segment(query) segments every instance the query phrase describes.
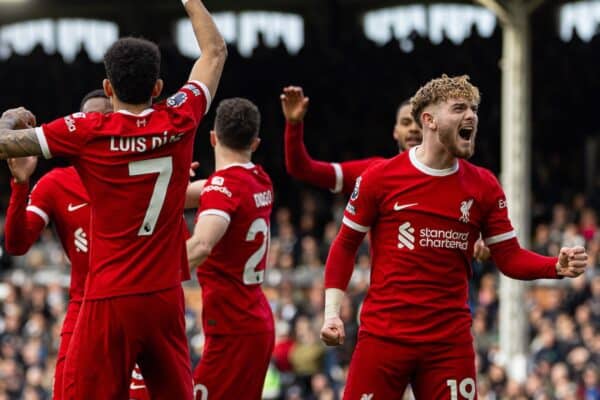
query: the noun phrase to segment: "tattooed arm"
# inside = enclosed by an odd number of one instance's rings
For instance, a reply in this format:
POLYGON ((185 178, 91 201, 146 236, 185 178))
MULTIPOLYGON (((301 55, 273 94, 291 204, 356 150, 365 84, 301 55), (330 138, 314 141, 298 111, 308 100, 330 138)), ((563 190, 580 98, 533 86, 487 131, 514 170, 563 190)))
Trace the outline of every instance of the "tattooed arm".
POLYGON ((35 126, 35 116, 29 111, 21 107, 16 109, 12 109, 5 111, 0 119, 0 159, 4 159, 12 157, 19 157, 42 154, 42 150, 37 137, 35 130, 32 126, 35 126))
POLYGON ((34 128, 31 128, 19 130, 13 130, 0 128, 0 159, 5 159, 15 157, 32 156, 37 156, 42 155, 42 150, 40 145, 34 128))

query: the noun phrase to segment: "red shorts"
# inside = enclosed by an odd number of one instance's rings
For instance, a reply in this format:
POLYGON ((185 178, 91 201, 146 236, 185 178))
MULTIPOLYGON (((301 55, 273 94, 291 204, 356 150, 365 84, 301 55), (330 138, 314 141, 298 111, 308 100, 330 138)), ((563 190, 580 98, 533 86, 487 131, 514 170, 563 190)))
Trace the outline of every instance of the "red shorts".
POLYGON ((406 387, 409 382, 417 399, 438 400, 477 400, 475 377, 475 356, 472 343, 468 342, 457 344, 404 343, 385 339, 361 331, 351 362, 344 394, 344 400, 382 399, 391 400, 401 400, 406 387))
POLYGON ((234 399, 243 400, 261 400, 265 377, 271 357, 274 345, 274 332, 249 335, 207 335, 205 345, 200 362, 194 371, 194 385, 195 400, 230 400, 234 399))
POLYGON ((152 293, 84 301, 68 351, 64 371, 64 400, 85 400, 126 399, 129 394, 131 373, 137 361, 144 376, 146 385, 153 398, 168 399, 192 399, 193 388, 189 352, 185 330, 183 292, 181 286, 152 293))
POLYGON ((53 387, 53 400, 62 400, 63 382, 63 374, 66 357, 67 352, 77 319, 81 305, 81 302, 69 302, 67 308, 61 332, 61 340, 57 356, 53 387))

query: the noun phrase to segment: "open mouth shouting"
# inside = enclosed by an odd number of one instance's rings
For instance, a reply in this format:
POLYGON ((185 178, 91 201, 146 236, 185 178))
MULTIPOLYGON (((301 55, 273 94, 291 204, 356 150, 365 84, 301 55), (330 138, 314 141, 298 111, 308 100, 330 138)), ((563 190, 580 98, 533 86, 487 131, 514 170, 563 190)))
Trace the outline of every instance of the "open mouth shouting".
POLYGON ((474 135, 475 130, 473 126, 465 126, 461 128, 460 129, 458 133, 460 138, 469 142, 474 135))

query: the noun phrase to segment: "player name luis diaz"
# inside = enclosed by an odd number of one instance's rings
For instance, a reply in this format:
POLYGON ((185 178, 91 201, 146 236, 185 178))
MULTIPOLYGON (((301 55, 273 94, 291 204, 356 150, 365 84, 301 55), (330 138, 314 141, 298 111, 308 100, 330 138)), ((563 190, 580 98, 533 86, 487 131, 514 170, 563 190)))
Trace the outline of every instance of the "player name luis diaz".
POLYGON ((170 136, 168 131, 164 131, 162 134, 147 136, 123 137, 110 136, 110 151, 125 152, 145 152, 149 150, 152 150, 167 144, 176 142, 182 139, 184 133, 172 134, 170 136))

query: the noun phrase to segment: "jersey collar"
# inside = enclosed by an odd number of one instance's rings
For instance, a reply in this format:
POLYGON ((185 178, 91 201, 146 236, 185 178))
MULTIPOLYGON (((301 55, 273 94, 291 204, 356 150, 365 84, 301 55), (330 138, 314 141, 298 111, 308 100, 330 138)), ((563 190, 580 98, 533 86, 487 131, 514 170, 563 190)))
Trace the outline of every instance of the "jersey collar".
POLYGON ((416 151, 419 146, 415 146, 409 150, 409 158, 412 165, 417 169, 427 175, 439 177, 443 176, 447 176, 453 174, 458 171, 459 167, 459 163, 457 159, 452 167, 444 169, 435 169, 427 166, 418 160, 416 156, 416 151))
POLYGON ((221 168, 220 170, 224 170, 229 168, 238 166, 247 169, 251 169, 255 167, 254 163, 250 162, 246 163, 235 163, 229 164, 221 168))
POLYGON ((147 108, 140 113, 138 114, 133 113, 127 110, 122 109, 115 111, 117 112, 125 115, 137 117, 143 117, 148 115, 154 111, 155 110, 151 108, 147 108))

